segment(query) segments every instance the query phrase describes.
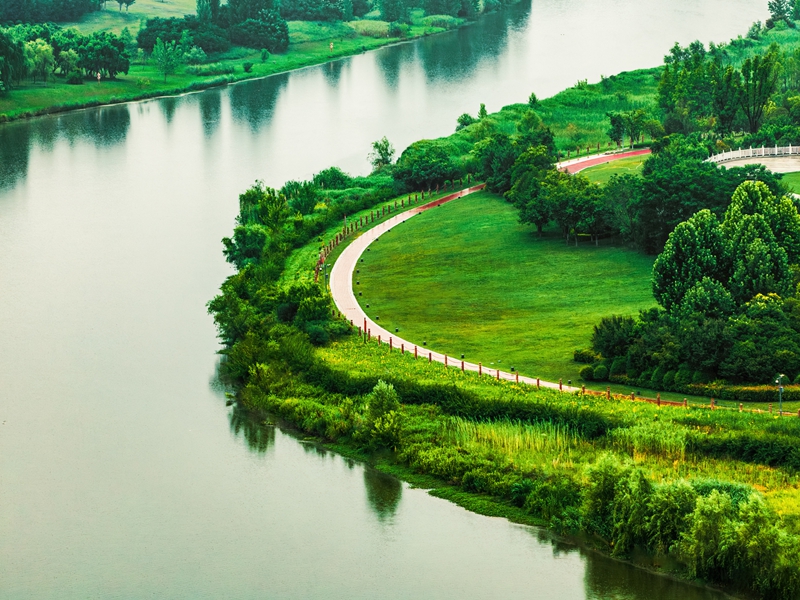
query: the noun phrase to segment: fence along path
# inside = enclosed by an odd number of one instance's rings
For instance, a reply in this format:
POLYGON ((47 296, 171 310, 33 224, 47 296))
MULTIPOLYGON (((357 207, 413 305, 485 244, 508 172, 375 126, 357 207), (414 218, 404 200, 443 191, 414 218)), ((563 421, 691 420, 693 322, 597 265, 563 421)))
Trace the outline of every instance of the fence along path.
POLYGON ((800 146, 795 145, 783 146, 771 146, 767 147, 762 145, 762 147, 732 150, 713 155, 706 159, 706 162, 720 163, 739 159, 790 156, 796 156, 800 157, 800 146))
MULTIPOLYGON (((497 379, 572 393, 580 392, 584 394, 651 403, 659 405, 688 406, 686 399, 681 402, 662 400, 659 393, 656 398, 612 393, 608 387, 605 392, 588 390, 584 386, 578 387, 521 375, 518 371, 510 372, 485 367, 480 363, 473 363, 419 346, 382 327, 368 317, 359 304, 353 289, 353 276, 360 257, 374 241, 394 227, 421 213, 451 201, 482 190, 486 183, 469 187, 398 213, 364 232, 347 245, 336 260, 331 271, 329 281, 332 297, 341 316, 359 331, 365 342, 376 341, 402 353, 413 353, 415 358, 443 364, 448 367, 474 372, 497 379)), ((385 205, 375 211, 376 217, 363 217, 343 226, 342 233, 338 234, 324 248, 315 267, 315 277, 317 277, 327 256, 351 234, 360 230, 377 219, 392 213, 392 205, 385 205)), ((408 195, 408 205, 419 202, 420 195, 408 195)), ((716 406, 712 397, 709 408, 733 410, 733 408, 716 406)), ((405 208, 406 199, 402 199, 400 208, 395 200, 394 209, 405 208)), ((758 408, 747 412, 764 412, 758 408)), ((739 412, 744 411, 740 403, 739 412)), ((426 197, 423 191, 421 198, 426 197)))

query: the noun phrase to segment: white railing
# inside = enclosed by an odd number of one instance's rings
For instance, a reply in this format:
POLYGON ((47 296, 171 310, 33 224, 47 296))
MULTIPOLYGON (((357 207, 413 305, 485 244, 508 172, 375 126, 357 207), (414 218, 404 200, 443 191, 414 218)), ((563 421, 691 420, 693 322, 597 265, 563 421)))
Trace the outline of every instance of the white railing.
POLYGON ((800 156, 800 145, 779 146, 773 146, 765 146, 754 148, 753 147, 723 152, 709 157, 706 162, 720 163, 734 160, 754 158, 790 156, 800 156))

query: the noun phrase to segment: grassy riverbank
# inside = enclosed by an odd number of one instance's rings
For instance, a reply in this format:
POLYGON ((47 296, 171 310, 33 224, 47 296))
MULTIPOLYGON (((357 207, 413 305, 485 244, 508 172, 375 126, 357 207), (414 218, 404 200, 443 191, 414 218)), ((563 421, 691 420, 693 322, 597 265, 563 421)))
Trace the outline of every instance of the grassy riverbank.
MULTIPOLYGON (((377 20, 358 20, 347 22, 322 23, 293 21, 289 23, 290 47, 284 54, 271 54, 266 61, 262 61, 261 52, 240 47, 209 57, 209 63, 218 74, 205 76, 192 74, 186 67, 165 78, 151 62, 132 64, 129 73, 113 80, 87 81, 80 85, 68 85, 63 77, 54 75, 45 83, 25 82, 8 93, 0 93, 0 123, 17 119, 75 109, 178 94, 281 73, 320 64, 408 40, 443 32, 466 25, 468 21, 447 16, 424 16, 421 11, 414 11, 407 37, 389 37, 389 23, 377 20), (250 71, 245 71, 245 63, 250 63, 250 71)), ((87 33, 99 29, 117 29, 120 23, 127 25, 127 17, 105 15, 106 11, 100 11, 86 16, 77 28, 87 33)))

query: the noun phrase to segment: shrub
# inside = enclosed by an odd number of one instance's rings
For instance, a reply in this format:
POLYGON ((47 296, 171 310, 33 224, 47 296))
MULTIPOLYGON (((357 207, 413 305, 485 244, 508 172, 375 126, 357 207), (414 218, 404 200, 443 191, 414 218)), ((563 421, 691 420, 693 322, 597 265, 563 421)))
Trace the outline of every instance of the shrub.
POLYGON ((594 369, 593 375, 595 380, 600 381, 604 381, 608 379, 608 369, 605 365, 601 364, 594 369))
POLYGON ((650 385, 656 388, 660 388, 662 384, 663 379, 666 369, 659 365, 653 372, 650 379, 650 385))
POLYGON ((204 65, 191 65, 187 66, 186 71, 188 73, 199 76, 208 76, 225 75, 234 73, 235 69, 233 65, 228 65, 221 63, 211 63, 204 65))
POLYGON ((599 324, 594 327, 591 344, 594 351, 607 358, 612 358, 620 356, 625 356, 634 336, 635 322, 633 318, 629 317, 612 316, 603 318, 599 324))
POLYGON ((253 64, 252 62, 247 61, 243 63, 243 69, 245 73, 249 73, 252 72, 253 64))
POLYGON ((262 48, 261 53, 261 60, 262 62, 266 62, 270 56, 270 52, 265 48, 262 48))
POLYGON ((83 84, 84 79, 81 70, 73 70, 67 74, 66 79, 66 84, 76 85, 83 84))
POLYGON ((624 375, 626 371, 626 361, 624 357, 619 357, 613 360, 609 373, 610 376, 613 377, 624 375))
POLYGON ((207 55, 203 49, 197 46, 193 46, 185 55, 184 57, 187 63, 187 64, 194 65, 201 64, 207 60, 207 55))
POLYGON ((399 22, 393 22, 389 24, 388 33, 388 37, 406 38, 411 28, 407 25, 399 22))
POLYGON ((662 380, 662 387, 666 390, 672 389, 675 379, 676 371, 670 370, 665 373, 662 380))
POLYGON ((681 386, 688 385, 691 381, 693 373, 691 370, 684 366, 681 366, 675 375, 674 380, 674 384, 677 386, 681 386))
POLYGON ((599 360, 599 356, 591 350, 585 349, 576 349, 573 356, 575 362, 589 364, 591 364, 599 360))
POLYGON ((594 378, 594 370, 592 366, 586 365, 580 369, 579 374, 581 378, 585 381, 592 381, 594 378))

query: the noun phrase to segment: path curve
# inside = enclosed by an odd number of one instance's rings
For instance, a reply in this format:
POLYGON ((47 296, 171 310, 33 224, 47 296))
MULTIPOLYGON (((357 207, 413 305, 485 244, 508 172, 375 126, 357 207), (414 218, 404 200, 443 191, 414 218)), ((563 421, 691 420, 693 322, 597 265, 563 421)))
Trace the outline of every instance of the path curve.
MULTIPOLYGON (((331 292, 336 306, 346 319, 363 330, 365 327, 373 338, 379 337, 381 342, 411 352, 417 351, 420 359, 426 359, 462 369, 462 360, 414 344, 383 328, 368 317, 359 304, 353 290, 353 275, 360 257, 370 244, 387 231, 419 214, 448 202, 484 189, 485 184, 480 184, 449 195, 398 214, 366 231, 352 241, 342 252, 334 264, 329 279, 331 292)), ((522 376, 497 369, 490 369, 471 362, 463 361, 463 369, 510 381, 517 381, 532 385, 538 385, 559 390, 559 384, 522 376)), ((562 385, 564 391, 579 391, 577 387, 562 385)))
POLYGON ((597 155, 574 159, 567 161, 563 161, 557 164, 558 169, 566 170, 569 174, 574 174, 590 167, 630 157, 648 155, 652 152, 649 147, 644 149, 635 150, 619 153, 608 153, 597 156, 597 155))
MULTIPOLYGON (((358 303, 353 288, 353 276, 360 257, 374 241, 397 225, 404 222, 421 213, 451 201, 484 189, 485 184, 480 184, 454 193, 398 214, 366 231, 352 241, 341 253, 332 268, 329 281, 332 297, 338 309, 347 320, 362 331, 367 330, 371 336, 395 348, 418 354, 419 358, 434 361, 467 371, 479 372, 497 379, 517 382, 570 392, 580 391, 582 388, 547 381, 487 367, 466 361, 431 350, 424 346, 420 347, 385 329, 369 318, 358 303)), ((621 153, 593 156, 557 163, 557 167, 571 173, 576 173, 586 168, 624 158, 649 154, 650 148, 621 153)), ((586 389, 587 393, 605 395, 601 392, 591 392, 586 389)))

